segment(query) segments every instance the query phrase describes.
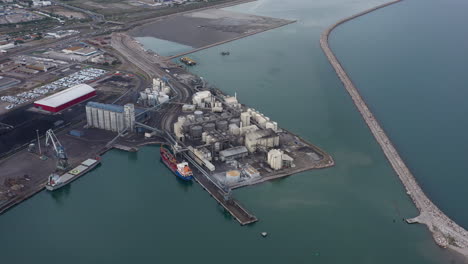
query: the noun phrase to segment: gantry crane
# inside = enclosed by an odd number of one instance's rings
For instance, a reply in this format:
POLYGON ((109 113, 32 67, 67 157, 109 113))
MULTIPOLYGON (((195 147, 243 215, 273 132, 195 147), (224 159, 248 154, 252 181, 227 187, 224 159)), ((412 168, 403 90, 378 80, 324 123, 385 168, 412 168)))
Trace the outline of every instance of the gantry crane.
POLYGON ((50 129, 46 131, 46 143, 45 141, 46 146, 48 146, 52 143, 57 159, 57 168, 62 170, 66 170, 69 166, 68 162, 68 158, 65 152, 65 149, 60 142, 54 133, 52 129, 50 129))

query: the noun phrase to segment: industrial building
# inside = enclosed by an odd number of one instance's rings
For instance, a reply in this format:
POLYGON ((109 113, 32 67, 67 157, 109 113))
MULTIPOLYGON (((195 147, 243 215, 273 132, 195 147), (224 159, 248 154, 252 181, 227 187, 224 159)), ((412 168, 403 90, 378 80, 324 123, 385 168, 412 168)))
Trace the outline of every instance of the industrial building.
POLYGON ((279 170, 285 167, 292 167, 293 165, 293 158, 283 152, 282 150, 278 149, 272 149, 268 152, 267 159, 268 163, 272 169, 277 170, 279 170))
POLYGON ((170 99, 169 95, 171 91, 171 89, 167 83, 167 80, 156 78, 157 79, 153 79, 153 83, 151 88, 148 88, 141 92, 139 97, 138 102, 139 103, 145 106, 154 106, 158 105, 163 104, 169 101, 170 99))
POLYGON ((248 133, 245 137, 245 145, 249 151, 250 152, 254 152, 256 151, 258 147, 263 147, 267 149, 279 146, 279 137, 271 128, 264 130, 259 130, 248 133))
POLYGON ((219 156, 221 161, 224 161, 232 159, 236 159, 248 156, 248 151, 246 147, 244 146, 239 146, 231 148, 230 148, 219 152, 219 156))
POLYGON ((121 132, 125 130, 132 132, 135 127, 135 109, 133 104, 127 104, 123 106, 110 104, 106 104, 94 102, 88 102, 86 106, 86 110, 87 122, 88 127, 92 127, 116 132, 121 132))
POLYGON ((52 95, 42 99, 34 102, 35 107, 46 111, 53 112, 58 112, 62 110, 82 102, 95 96, 96 96, 96 90, 90 86, 86 84, 79 84, 72 87, 56 93, 52 95))
POLYGON ((269 166, 274 170, 291 167, 293 159, 284 153, 280 146, 280 134, 284 133, 279 129, 277 124, 256 110, 244 107, 240 104, 235 96, 220 95, 206 90, 195 93, 192 98, 192 104, 182 106, 183 114, 179 116, 173 127, 176 140, 187 146, 187 154, 197 163, 207 169, 214 178, 223 183, 231 186, 243 181, 253 180, 260 177, 260 171, 252 166, 254 165, 268 172, 265 168, 269 166))

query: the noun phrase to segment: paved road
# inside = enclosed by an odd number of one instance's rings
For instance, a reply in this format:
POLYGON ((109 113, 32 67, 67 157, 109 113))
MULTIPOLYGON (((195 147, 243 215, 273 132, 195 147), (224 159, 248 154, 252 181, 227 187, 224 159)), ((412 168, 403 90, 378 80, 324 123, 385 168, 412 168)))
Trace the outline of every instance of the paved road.
POLYGON ((351 97, 383 151, 391 165, 399 177, 406 189, 408 194, 411 198, 420 212, 419 216, 412 219, 408 219, 409 224, 416 222, 426 224, 432 233, 437 244, 444 247, 448 246, 468 256, 468 232, 462 227, 457 224, 442 212, 425 194, 389 139, 368 107, 351 80, 330 48, 328 42, 329 35, 334 28, 350 20, 389 5, 400 2, 400 0, 396 0, 376 7, 339 21, 323 32, 320 40, 322 48, 351 97))

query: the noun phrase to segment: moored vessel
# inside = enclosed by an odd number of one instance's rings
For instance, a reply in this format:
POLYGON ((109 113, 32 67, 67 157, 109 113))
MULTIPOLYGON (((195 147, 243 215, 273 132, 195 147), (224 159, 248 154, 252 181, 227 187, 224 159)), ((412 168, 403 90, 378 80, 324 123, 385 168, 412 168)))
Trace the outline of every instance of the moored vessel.
POLYGON ((82 162, 81 164, 65 173, 64 174, 52 173, 49 177, 45 187, 48 191, 53 191, 62 187, 85 174, 100 164, 100 158, 98 157, 95 159, 88 159, 82 162))
POLYGON ((160 151, 161 157, 162 162, 179 178, 183 180, 188 181, 192 180, 193 176, 193 173, 187 162, 183 161, 184 162, 178 162, 175 156, 167 145, 161 145, 160 151))

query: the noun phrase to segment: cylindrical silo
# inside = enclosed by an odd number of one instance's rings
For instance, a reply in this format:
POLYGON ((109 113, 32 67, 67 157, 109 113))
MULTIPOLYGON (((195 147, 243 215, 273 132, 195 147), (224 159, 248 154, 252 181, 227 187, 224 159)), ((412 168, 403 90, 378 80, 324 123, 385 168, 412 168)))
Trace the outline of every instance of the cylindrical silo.
POLYGON ((233 118, 228 122, 231 124, 237 124, 235 125, 240 126, 240 121, 242 121, 238 118, 233 118))
POLYGON ((222 131, 226 131, 228 128, 228 122, 225 120, 221 120, 217 122, 216 123, 216 129, 222 131))
POLYGON ((226 182, 229 183, 237 183, 240 179, 240 172, 237 170, 231 170, 226 172, 226 182))
POLYGON ((196 125, 194 126, 192 126, 190 130, 192 138, 201 138, 203 130, 202 126, 196 125))
POLYGON ((214 131, 215 129, 215 123, 207 123, 203 126, 203 130, 206 132, 214 131))
POLYGON ((195 118, 196 119, 203 118, 203 112, 199 110, 198 110, 194 112, 195 118))

